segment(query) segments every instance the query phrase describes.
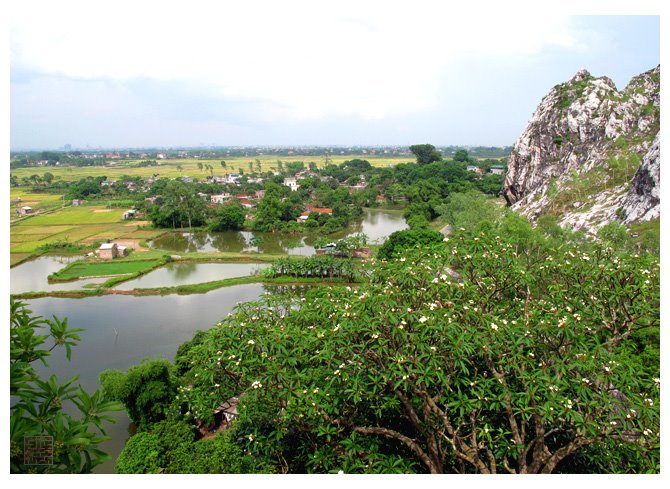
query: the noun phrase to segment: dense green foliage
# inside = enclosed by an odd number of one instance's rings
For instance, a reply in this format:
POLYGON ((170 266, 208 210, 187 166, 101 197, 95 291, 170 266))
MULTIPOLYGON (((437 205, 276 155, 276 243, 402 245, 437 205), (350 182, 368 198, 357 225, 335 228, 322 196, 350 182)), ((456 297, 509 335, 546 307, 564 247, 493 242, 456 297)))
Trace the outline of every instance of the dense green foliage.
POLYGON ((272 266, 263 270, 263 275, 270 278, 285 276, 296 277, 294 278, 305 277, 338 278, 352 281, 356 281, 360 279, 360 274, 358 269, 351 259, 342 258, 338 258, 331 256, 325 255, 323 256, 314 256, 303 259, 282 258, 275 261, 272 266))
POLYGON ((418 164, 426 164, 442 160, 442 155, 440 151, 436 149, 433 145, 429 144, 417 144, 419 145, 414 145, 409 148, 412 153, 416 156, 418 164))
POLYGON ((424 228, 404 230, 393 232, 379 249, 376 256, 380 259, 391 259, 398 256, 408 249, 426 246, 432 244, 441 242, 444 238, 442 234, 436 230, 424 228))
POLYGON ((108 412, 121 409, 120 405, 104 399, 99 391, 90 394, 74 384, 78 377, 74 377, 61 384, 54 374, 47 379, 42 379, 37 373, 34 366, 37 361, 48 367, 47 359, 55 349, 65 349, 66 357, 70 359, 72 349, 80 339, 78 334, 81 330, 68 327, 67 319, 61 320, 55 317, 49 320, 32 314, 23 303, 11 300, 10 305, 10 393, 12 399, 10 411, 10 469, 12 473, 87 473, 110 457, 98 448, 100 443, 108 439, 103 428, 103 421, 115 422, 108 412), (26 437, 45 436, 51 437, 52 457, 51 464, 35 465, 31 462, 31 454, 24 452, 26 437))
POLYGON ((105 370, 100 375, 100 380, 105 396, 123 403, 130 418, 140 427, 146 427, 165 418, 169 406, 173 400, 176 388, 172 374, 172 366, 168 360, 162 359, 146 360, 138 365, 131 367, 125 374, 117 370, 105 370))
POLYGON ((317 289, 298 307, 270 297, 262 304, 243 304, 236 315, 225 319, 190 349, 191 366, 181 380, 180 398, 194 419, 209 420, 213 409, 231 396, 241 396, 239 421, 232 430, 247 430, 249 454, 288 472, 516 472, 657 472, 659 465, 659 267, 656 259, 613 253, 610 249, 580 245, 552 249, 551 241, 537 242, 519 222, 509 218, 499 229, 457 233, 446 243, 406 251, 400 258, 377 265, 369 285, 317 289), (453 280, 446 268, 459 272, 460 280, 453 280))
POLYGON ((200 226, 205 224, 206 212, 205 202, 195 192, 194 188, 177 180, 167 182, 163 190, 160 202, 151 208, 150 218, 157 227, 173 227, 171 228, 200 226))
POLYGON ((131 437, 117 460, 116 472, 128 474, 154 473, 183 474, 234 474, 259 472, 264 473, 272 472, 272 467, 257 463, 250 457, 245 455, 233 438, 233 432, 227 431, 207 439, 197 440, 195 431, 192 426, 183 421, 162 421, 151 426, 150 431, 140 432, 131 437))
POLYGON ((219 206, 216 211, 213 221, 210 224, 209 229, 214 232, 232 230, 234 231, 243 229, 245 219, 245 213, 241 204, 237 203, 233 203, 227 205, 219 206))
POLYGON ((129 439, 117 460, 116 469, 118 473, 134 474, 151 473, 158 473, 162 465, 161 448, 160 439, 156 435, 146 432, 139 432, 129 439))

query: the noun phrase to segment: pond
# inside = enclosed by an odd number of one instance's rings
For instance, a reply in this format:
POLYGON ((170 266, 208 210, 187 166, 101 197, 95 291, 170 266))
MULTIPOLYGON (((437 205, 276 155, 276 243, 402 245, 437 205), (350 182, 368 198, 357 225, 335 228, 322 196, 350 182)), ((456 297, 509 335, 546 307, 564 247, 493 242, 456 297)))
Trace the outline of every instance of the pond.
POLYGON ((257 275, 269 264, 247 263, 170 263, 136 279, 121 283, 112 288, 119 290, 132 290, 138 288, 153 288, 202 283, 225 279, 257 275))
MULTIPOLYGON (((224 252, 282 254, 311 256, 315 253, 314 243, 319 235, 300 236, 277 233, 267 233, 243 231, 229 231, 216 233, 202 232, 189 233, 181 232, 167 233, 149 243, 151 247, 173 252, 212 252, 217 251, 224 252)), ((408 228, 401 211, 378 209, 365 209, 362 221, 351 225, 345 230, 329 235, 334 239, 339 239, 355 233, 364 233, 368 238, 368 242, 372 244, 380 244, 393 232, 408 228)))
POLYGON ((48 283, 47 276, 62 269, 67 264, 83 258, 80 256, 43 256, 32 260, 25 262, 10 269, 10 293, 14 294, 30 292, 77 290, 89 284, 99 284, 105 282, 108 278, 95 278, 79 280, 68 282, 48 283))
MULTIPOLYGON (((81 299, 57 298, 49 297, 24 301, 34 314, 50 318, 54 315, 60 318, 68 318, 68 324, 74 328, 84 328, 79 345, 72 350, 72 360, 68 362, 63 352, 55 353, 50 357, 48 370, 37 364, 37 370, 43 376, 56 375, 62 381, 79 374, 79 382, 88 392, 98 388, 98 376, 103 370, 111 368, 125 370, 147 358, 164 357, 172 361, 178 346, 192 337, 195 331, 209 329, 234 309, 237 304, 248 301, 258 300, 263 293, 304 293, 304 288, 279 288, 254 284, 246 284, 217 289, 204 294, 153 296, 108 295, 81 299)), ((129 421, 125 413, 116 413, 118 422, 107 427, 112 439, 100 447, 114 459, 95 469, 99 473, 113 473, 115 460, 128 438, 129 421)))

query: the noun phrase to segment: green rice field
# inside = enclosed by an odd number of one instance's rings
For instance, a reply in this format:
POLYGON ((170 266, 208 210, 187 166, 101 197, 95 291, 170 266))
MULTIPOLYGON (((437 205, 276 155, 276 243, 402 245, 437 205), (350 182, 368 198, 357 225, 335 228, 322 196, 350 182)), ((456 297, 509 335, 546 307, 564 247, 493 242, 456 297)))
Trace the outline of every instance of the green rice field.
POLYGON ((88 277, 109 276, 129 274, 147 271, 161 264, 162 260, 135 260, 133 261, 86 262, 77 261, 70 264, 50 277, 51 279, 65 281, 88 277))
MULTIPOLYGON (((253 163, 255 172, 255 159, 260 160, 262 172, 278 169, 278 159, 284 164, 291 162, 302 161, 306 168, 310 162, 315 162, 320 169, 326 165, 326 156, 286 156, 280 157, 268 155, 260 155, 251 157, 235 157, 225 158, 226 168, 221 167, 221 159, 198 159, 192 158, 160 160, 158 166, 144 167, 137 167, 138 161, 120 161, 115 164, 102 167, 97 166, 81 167, 50 167, 44 170, 54 174, 54 180, 75 181, 88 177, 106 176, 108 180, 116 180, 123 175, 136 176, 147 178, 157 174, 161 177, 175 178, 182 176, 190 176, 196 178, 204 178, 210 175, 210 170, 198 169, 198 164, 213 166, 212 175, 220 176, 230 173, 238 173, 241 167, 245 173, 249 173, 249 162, 253 163)), ((356 158, 365 159, 372 165, 378 167, 392 166, 401 163, 414 161, 414 157, 402 156, 350 155, 342 156, 335 155, 330 158, 330 163, 339 164, 356 158)), ((11 170, 11 174, 18 178, 27 177, 35 173, 35 168, 19 168, 11 170)))
POLYGON ((33 253, 42 246, 52 243, 66 241, 73 243, 91 244, 97 241, 116 240, 127 240, 135 250, 139 252, 139 241, 152 238, 158 235, 163 231, 141 229, 136 221, 127 222, 122 220, 123 209, 107 209, 103 206, 86 205, 77 207, 68 207, 22 219, 10 226, 10 252, 12 256, 11 263, 18 263, 14 254, 29 254, 33 253))

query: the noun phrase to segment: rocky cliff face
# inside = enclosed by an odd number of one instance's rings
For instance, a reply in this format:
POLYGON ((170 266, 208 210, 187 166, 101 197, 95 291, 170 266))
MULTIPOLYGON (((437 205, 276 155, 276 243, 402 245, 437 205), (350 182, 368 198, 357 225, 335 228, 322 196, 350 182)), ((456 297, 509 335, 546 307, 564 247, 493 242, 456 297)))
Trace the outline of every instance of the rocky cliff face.
POLYGON ((658 134, 651 147, 645 156, 640 167, 636 173, 631 186, 622 204, 624 224, 631 224, 637 222, 644 221, 660 217, 660 139, 658 134))
POLYGON ((558 216, 562 224, 591 231, 614 219, 630 223, 658 217, 660 202, 659 158, 660 96, 660 66, 632 79, 624 90, 619 91, 608 77, 593 78, 586 70, 580 70, 570 81, 556 86, 543 99, 513 149, 503 187, 503 193, 509 205, 532 220, 546 213, 558 216))

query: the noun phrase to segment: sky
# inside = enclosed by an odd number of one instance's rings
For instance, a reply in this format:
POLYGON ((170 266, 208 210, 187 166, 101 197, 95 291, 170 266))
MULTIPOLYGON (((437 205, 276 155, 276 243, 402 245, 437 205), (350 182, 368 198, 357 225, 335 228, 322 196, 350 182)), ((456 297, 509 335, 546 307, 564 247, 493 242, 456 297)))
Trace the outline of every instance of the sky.
MULTIPOLYGON (((261 145, 274 146, 313 145, 408 145, 412 144, 501 146, 514 144, 543 96, 555 85, 568 80, 582 67, 595 76, 609 76, 621 90, 631 78, 660 64, 660 15, 601 15, 631 11, 625 7, 595 10, 600 15, 569 15, 570 8, 539 10, 530 2, 488 2, 473 0, 457 10, 443 2, 415 0, 411 2, 315 1, 155 2, 25 1, 13 4, 9 17, 9 137, 11 150, 74 148, 121 148, 261 145)), ((641 13, 655 13, 652 1, 641 13)))

